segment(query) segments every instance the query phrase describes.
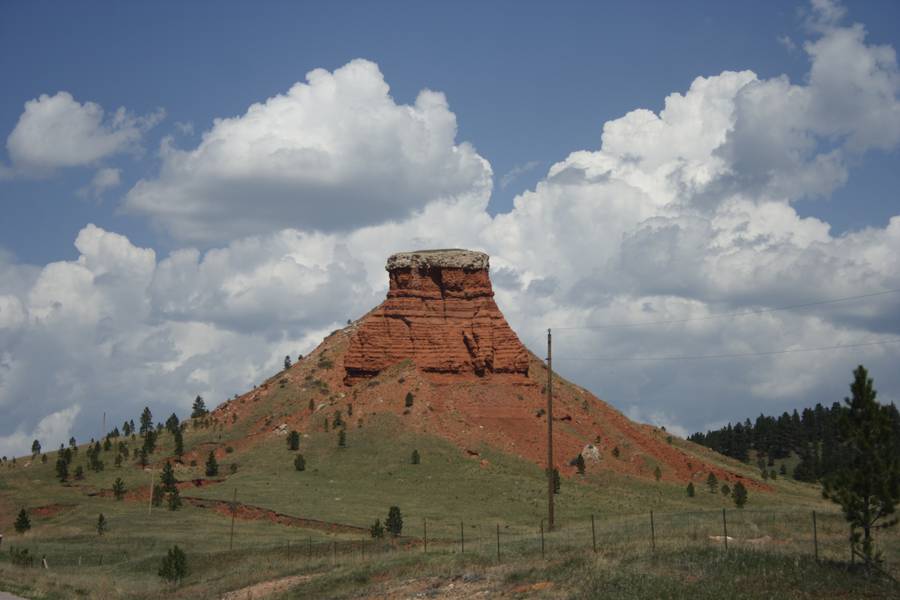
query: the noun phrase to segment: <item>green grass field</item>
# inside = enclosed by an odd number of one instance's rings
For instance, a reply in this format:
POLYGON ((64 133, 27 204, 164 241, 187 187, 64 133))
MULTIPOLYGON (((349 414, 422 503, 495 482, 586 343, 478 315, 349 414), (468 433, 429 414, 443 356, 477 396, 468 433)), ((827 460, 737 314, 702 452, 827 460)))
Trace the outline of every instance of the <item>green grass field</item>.
MULTIPOLYGON (((363 532, 332 532, 325 528, 288 526, 264 520, 236 519, 232 551, 230 516, 188 505, 175 512, 147 506, 146 500, 122 500, 96 494, 121 476, 130 490, 147 485, 151 475, 130 462, 114 467, 114 451, 101 453, 107 468, 64 486, 54 476, 55 451, 44 464, 21 459, 0 469, 0 524, 5 534, 0 559, 0 589, 43 598, 219 598, 224 592, 275 579, 292 576, 272 597, 349 597, 363 593, 419 593, 416 586, 428 582, 448 598, 460 590, 552 597, 659 597, 661 589, 670 597, 741 597, 814 597, 832 588, 847 597, 884 597, 885 584, 848 569, 847 529, 834 506, 822 500, 817 487, 782 478, 772 482, 775 493, 751 492, 747 507, 738 511, 730 499, 696 484, 696 496, 688 499, 683 485, 620 475, 594 468, 585 477, 564 478, 556 502, 558 529, 541 538, 540 529, 546 513, 546 482, 539 466, 483 447, 474 459, 440 438, 408 432, 396 416, 382 415, 347 428, 346 447, 340 448, 336 431, 302 436, 300 449, 307 461, 306 471, 297 472, 283 436, 270 435, 220 460, 220 483, 181 490, 185 498, 230 500, 236 489, 238 502, 298 517, 365 528, 377 518, 384 520, 391 505, 400 506, 404 520, 403 537, 395 544, 376 544, 363 532), (160 559, 174 543, 188 552, 190 575, 173 591, 156 575, 160 559), (56 514, 32 514, 32 529, 22 536, 11 530, 18 509, 63 505, 56 514), (51 569, 26 568, 10 563, 9 547, 27 548, 32 556, 46 556, 51 569), (813 562, 812 510, 817 510, 820 565, 813 562), (94 529, 101 511, 110 524, 102 538, 94 529), (730 549, 724 549, 722 512, 725 507, 730 549), (410 464, 413 449, 420 453, 420 465, 410 464), (422 541, 427 526, 428 554, 422 541)), ((186 449, 211 441, 224 445, 245 431, 186 428, 186 449)), ((890 571, 898 576, 900 537, 895 529, 878 537, 890 571)), ((204 477, 201 465, 177 468, 180 481, 204 477)), ((754 468, 704 454, 702 458, 753 475, 754 468)), ((163 432, 157 457, 171 451, 171 436, 163 432)), ((71 466, 87 464, 83 446, 71 466)), ((706 452, 677 439, 690 452, 706 452)))

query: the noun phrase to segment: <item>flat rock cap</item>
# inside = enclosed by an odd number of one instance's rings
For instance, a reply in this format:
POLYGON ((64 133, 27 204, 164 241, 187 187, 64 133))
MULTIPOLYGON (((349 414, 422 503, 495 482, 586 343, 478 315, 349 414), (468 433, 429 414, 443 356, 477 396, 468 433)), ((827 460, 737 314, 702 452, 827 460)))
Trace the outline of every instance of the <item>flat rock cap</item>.
POLYGON ((489 269, 489 257, 486 253, 462 249, 435 249, 433 250, 421 250, 397 253, 390 256, 387 261, 386 270, 391 271, 397 269, 412 268, 421 269, 444 268, 458 268, 471 271, 489 269))

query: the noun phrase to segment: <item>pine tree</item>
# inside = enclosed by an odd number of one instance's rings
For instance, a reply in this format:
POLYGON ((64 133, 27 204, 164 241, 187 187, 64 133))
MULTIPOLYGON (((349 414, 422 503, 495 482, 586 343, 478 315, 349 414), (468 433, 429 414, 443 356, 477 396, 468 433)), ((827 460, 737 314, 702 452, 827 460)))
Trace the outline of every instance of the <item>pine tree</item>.
POLYGON ((142 436, 149 431, 152 431, 153 427, 153 421, 152 414, 149 407, 145 407, 141 415, 140 420, 140 427, 139 432, 142 436))
POLYGON ((394 537, 398 537, 402 531, 403 522, 399 507, 395 506, 390 506, 389 513, 385 525, 388 532, 394 537))
POLYGON ((727 484, 723 484, 721 487, 721 494, 726 497, 730 496, 731 490, 727 484))
POLYGON ((417 449, 412 450, 411 459, 411 464, 416 465, 420 464, 420 457, 419 453, 417 449))
POLYGON ((104 452, 107 452, 111 450, 112 444, 109 438, 110 437, 107 437, 104 442, 103 447, 104 452))
POLYGON ((61 457, 57 459, 56 466, 56 475, 60 482, 65 483, 68 479, 69 474, 68 469, 68 462, 63 458, 61 457))
POLYGON ((210 451, 205 467, 206 476, 210 477, 218 475, 218 464, 216 460, 215 453, 212 451, 210 451))
POLYGON ((586 464, 583 455, 579 453, 575 460, 575 464, 578 474, 583 475, 585 474, 586 464))
POLYGON ((689 482, 686 488, 686 493, 688 497, 694 497, 695 495, 695 490, 694 486, 692 482, 689 482))
POLYGON ((370 534, 372 538, 376 539, 383 538, 385 533, 384 528, 381 523, 380 519, 376 519, 375 523, 370 527, 370 534))
POLYGON ((294 461, 294 466, 297 471, 304 471, 306 467, 306 463, 304 458, 302 454, 296 454, 294 461))
POLYGON ((737 482, 734 487, 732 491, 732 496, 734 503, 737 508, 743 508, 747 502, 748 497, 746 488, 741 482, 737 482))
POLYGON ((162 469, 160 477, 161 485, 164 491, 169 492, 177 488, 177 481, 172 464, 167 460, 162 469))
POLYGON ((405 397, 405 407, 410 409, 413 405, 414 401, 414 397, 412 393, 413 392, 407 392, 406 396, 405 397))
POLYGON ((157 432, 152 429, 150 429, 142 435, 144 436, 143 448, 149 456, 151 454, 155 451, 158 436, 157 432))
POLYGON ((894 420, 890 406, 881 406, 876 400, 877 393, 866 369, 861 364, 854 372, 854 380, 851 385, 851 398, 845 398, 846 407, 840 410, 837 426, 841 460, 835 471, 824 479, 823 495, 840 505, 846 519, 850 524, 854 552, 860 552, 867 564, 880 561, 880 554, 874 549, 873 530, 894 526, 898 521, 893 516, 900 497, 900 441, 894 435, 894 420), (861 543, 857 529, 863 530, 861 543))
POLYGON ((177 430, 179 429, 180 425, 179 419, 175 413, 172 413, 168 418, 165 423, 165 427, 168 431, 174 435, 177 430))
POLYGON ((158 575, 165 580, 171 583, 176 583, 185 577, 187 573, 187 558, 184 552, 176 545, 168 551, 166 556, 162 560, 158 575))
POLYGON ((36 439, 33 441, 32 448, 32 455, 35 456, 41 452, 41 446, 40 442, 36 439))
POLYGON ((179 458, 183 456, 184 452, 183 433, 179 426, 174 432, 174 454, 179 457, 179 458))
POLYGON ((706 484, 709 489, 710 493, 715 493, 718 489, 718 479, 714 473, 710 472, 706 480, 706 484))
POLYGON ((100 513, 97 520, 96 529, 100 537, 108 530, 108 524, 106 519, 102 512, 100 513))
POLYGON ((43 454, 42 453, 41 460, 42 464, 46 464, 48 462, 48 458, 46 454, 47 453, 43 454))
POLYGON ((151 502, 152 506, 156 507, 160 507, 164 498, 165 493, 160 485, 154 485, 152 491, 151 502))
POLYGON ((208 414, 208 411, 205 405, 204 399, 198 394, 192 406, 191 419, 201 418, 208 414))
POLYGON ((290 368, 292 364, 291 359, 289 355, 286 355, 284 361, 284 369, 286 370, 290 368))
POLYGON ((20 511, 14 524, 15 531, 21 534, 27 532, 31 527, 31 522, 26 510, 23 507, 20 511))
POLYGON ((345 430, 341 429, 339 432, 338 439, 338 446, 342 448, 347 446, 346 445, 346 435, 345 430))
POLYGON ((84 470, 82 466, 78 465, 75 470, 74 474, 74 478, 79 481, 84 479, 84 470))
POLYGON ((296 451, 299 449, 300 441, 300 436, 299 431, 293 430, 288 434, 287 441, 287 445, 290 451, 296 451))
POLYGON ((182 502, 179 491, 177 487, 168 492, 167 499, 167 506, 170 511, 176 511, 182 506, 182 502))
POLYGON ((121 478, 116 478, 112 488, 113 493, 116 500, 123 500, 126 490, 124 482, 121 478))

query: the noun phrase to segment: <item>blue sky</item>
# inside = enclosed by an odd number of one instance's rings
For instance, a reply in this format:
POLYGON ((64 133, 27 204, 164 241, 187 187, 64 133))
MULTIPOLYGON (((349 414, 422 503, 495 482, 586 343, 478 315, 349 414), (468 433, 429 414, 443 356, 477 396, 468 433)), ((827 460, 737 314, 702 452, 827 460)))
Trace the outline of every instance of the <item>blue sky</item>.
MULTIPOLYGON (((696 76, 749 68, 765 78, 782 74, 801 81, 809 63, 801 49, 790 49, 777 39, 803 40, 802 2, 747 3, 689 2, 575 2, 556 5, 538 2, 446 3, 262 3, 4 3, 0 10, 0 68, 5 80, 0 106, 0 125, 7 133, 15 124, 26 100, 63 90, 112 110, 123 105, 141 115, 163 106, 168 117, 147 136, 143 157, 122 156, 114 163, 123 170, 124 185, 159 168, 153 152, 161 136, 176 133, 175 122, 192 123, 197 134, 208 128, 214 118, 241 114, 250 104, 281 92, 314 68, 334 69, 357 57, 378 62, 398 102, 410 102, 423 86, 445 92, 459 123, 459 139, 470 141, 494 167, 495 185, 489 210, 508 211, 515 194, 535 184, 552 164, 574 149, 597 147, 602 123, 640 106, 658 111, 666 94, 685 89, 696 76), (502 188, 499 179, 517 167, 535 165, 502 188)), ((0 247, 33 264, 75 257, 72 239, 86 222, 93 222, 128 235, 134 242, 167 251, 172 245, 141 219, 120 215, 115 191, 101 202, 78 199, 73 192, 90 180, 90 172, 77 170, 52 179, 5 183, 0 192, 7 201, 0 227, 0 247)), ((825 216, 837 231, 872 224, 883 225, 897 204, 887 195, 900 184, 897 152, 874 152, 856 167, 848 184, 834 193, 838 201, 803 202, 798 208, 802 213, 825 216)), ((898 46, 900 5, 888 1, 851 4, 852 17, 866 24, 873 41, 898 46)), ((195 142, 192 136, 180 136, 179 143, 195 142)))
POLYGON ((869 364, 885 399, 900 399, 892 341, 900 332, 898 295, 739 319, 702 320, 712 314, 769 308, 900 289, 900 149, 899 3, 814 0, 806 2, 213 3, 7 2, 0 5, 0 141, 0 350, 0 452, 38 434, 50 437, 93 431, 89 415, 105 408, 114 420, 131 416, 146 404, 183 412, 198 392, 217 402, 259 381, 287 353, 306 352, 334 327, 364 313, 384 296, 383 258, 394 251, 431 246, 471 246, 491 253, 498 302, 527 345, 540 349, 545 328, 700 318, 696 325, 560 332, 561 370, 634 418, 663 424, 680 433, 841 397, 857 362, 869 364), (636 361, 626 365, 563 359, 748 353, 862 342, 885 344, 854 350, 696 364, 636 361), (48 353, 57 357, 52 378, 40 371, 48 353))

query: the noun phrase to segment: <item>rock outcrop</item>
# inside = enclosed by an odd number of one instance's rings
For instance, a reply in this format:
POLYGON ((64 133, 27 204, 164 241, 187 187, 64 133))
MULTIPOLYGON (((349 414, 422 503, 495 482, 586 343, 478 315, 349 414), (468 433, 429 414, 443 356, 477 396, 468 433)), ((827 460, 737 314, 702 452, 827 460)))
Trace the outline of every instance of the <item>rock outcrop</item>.
POLYGON ((489 275, 489 256, 481 252, 454 249, 410 252, 391 255, 386 264, 390 285, 386 300, 362 320, 350 341, 344 360, 347 384, 373 376, 390 366, 409 358, 423 372, 465 374, 482 377, 497 373, 528 375, 528 356, 526 350, 508 324, 496 304, 489 275))

